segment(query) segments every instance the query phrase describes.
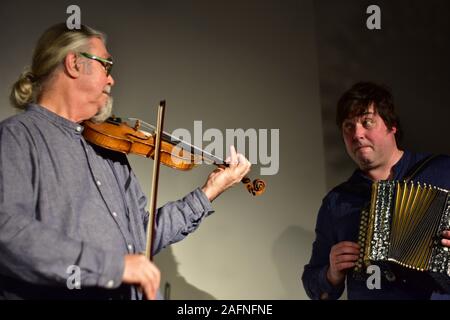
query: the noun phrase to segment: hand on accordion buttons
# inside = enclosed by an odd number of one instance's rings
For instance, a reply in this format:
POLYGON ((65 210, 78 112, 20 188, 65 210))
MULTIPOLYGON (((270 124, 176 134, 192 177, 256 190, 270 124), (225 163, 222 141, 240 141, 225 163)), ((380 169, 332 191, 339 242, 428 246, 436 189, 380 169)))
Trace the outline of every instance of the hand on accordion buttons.
POLYGON ((338 243, 332 247, 330 253, 329 258, 330 262, 329 268, 327 272, 327 279, 334 287, 340 284, 344 281, 347 270, 355 266, 358 259, 359 255, 360 246, 356 243, 348 241, 344 241, 338 243))
POLYGON ((450 230, 446 230, 445 232, 444 230, 442 234, 443 238, 441 241, 443 246, 450 247, 450 230))

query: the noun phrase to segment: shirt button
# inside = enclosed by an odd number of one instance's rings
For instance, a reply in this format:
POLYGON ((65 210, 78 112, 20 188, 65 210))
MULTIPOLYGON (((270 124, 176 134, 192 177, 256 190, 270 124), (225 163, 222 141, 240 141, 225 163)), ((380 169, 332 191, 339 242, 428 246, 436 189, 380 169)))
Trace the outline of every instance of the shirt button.
POLYGON ((81 126, 78 126, 76 129, 77 132, 81 132, 82 129, 81 126))
POLYGON ((116 212, 112 212, 112 215, 115 217, 117 217, 117 213, 116 212))
POLYGON ((329 298, 329 294, 325 292, 324 292, 320 295, 320 299, 323 300, 327 300, 329 298))
POLYGON ((133 246, 130 244, 128 244, 128 248, 130 252, 131 251, 133 250, 133 246))
POLYGON ((111 280, 107 282, 107 285, 106 283, 107 288, 113 288, 114 284, 114 282, 115 281, 111 280))
POLYGON ((97 179, 96 184, 99 186, 101 186, 101 182, 98 180, 97 179))

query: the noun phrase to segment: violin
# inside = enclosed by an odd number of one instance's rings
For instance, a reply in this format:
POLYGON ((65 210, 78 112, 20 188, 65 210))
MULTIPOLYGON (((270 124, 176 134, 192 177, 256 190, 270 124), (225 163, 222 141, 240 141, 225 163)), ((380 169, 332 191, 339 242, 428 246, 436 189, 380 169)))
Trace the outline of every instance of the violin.
MULTIPOLYGON (((127 154, 134 154, 154 159, 155 153, 155 127, 138 119, 130 118, 130 120, 135 121, 134 127, 129 125, 121 119, 114 116, 102 123, 95 123, 89 120, 83 122, 84 129, 83 135, 86 140, 95 145, 111 150, 127 154), (152 130, 153 134, 141 129, 142 126, 152 130)), ((160 163, 171 168, 184 171, 190 170, 200 163, 204 162, 209 164, 213 164, 221 168, 225 168, 229 166, 225 161, 197 147, 175 137, 165 132, 161 132, 160 163)), ((265 190, 266 185, 263 180, 259 179, 252 180, 246 176, 241 181, 252 195, 261 195, 265 190)))

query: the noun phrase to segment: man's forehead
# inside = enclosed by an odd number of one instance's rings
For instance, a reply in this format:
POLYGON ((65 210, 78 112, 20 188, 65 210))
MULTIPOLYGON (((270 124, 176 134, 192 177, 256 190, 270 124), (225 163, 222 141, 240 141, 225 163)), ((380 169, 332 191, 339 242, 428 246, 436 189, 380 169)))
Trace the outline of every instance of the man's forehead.
POLYGON ((354 120, 360 118, 364 116, 371 115, 376 115, 377 113, 373 105, 374 104, 370 105, 367 108, 363 109, 356 110, 348 115, 348 117, 343 121, 347 121, 354 120))
POLYGON ((102 57, 107 58, 111 57, 111 55, 107 50, 105 45, 103 41, 99 38, 94 37, 89 40, 92 52, 92 54, 94 54, 102 57))

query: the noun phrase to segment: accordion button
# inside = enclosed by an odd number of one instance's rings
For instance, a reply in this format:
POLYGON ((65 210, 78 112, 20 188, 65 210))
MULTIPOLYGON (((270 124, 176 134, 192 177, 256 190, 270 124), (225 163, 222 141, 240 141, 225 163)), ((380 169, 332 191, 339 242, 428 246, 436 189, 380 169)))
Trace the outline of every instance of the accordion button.
POLYGON ((385 271, 384 272, 386 280, 390 282, 394 282, 396 279, 395 274, 392 272, 387 270, 385 271))

